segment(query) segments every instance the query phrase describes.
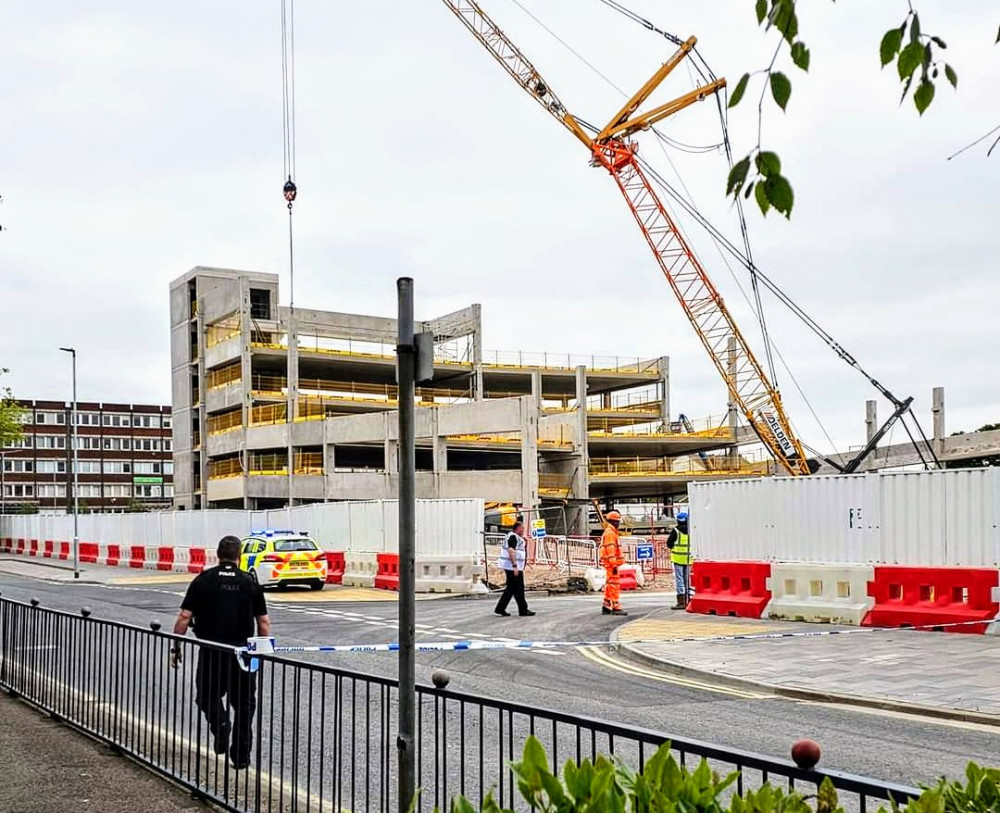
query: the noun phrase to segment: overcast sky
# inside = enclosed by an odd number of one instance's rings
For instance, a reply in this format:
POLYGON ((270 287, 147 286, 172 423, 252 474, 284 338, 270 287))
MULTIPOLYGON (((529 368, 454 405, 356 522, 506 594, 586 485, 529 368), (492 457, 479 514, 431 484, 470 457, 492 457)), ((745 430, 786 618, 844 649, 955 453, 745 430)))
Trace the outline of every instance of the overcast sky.
MULTIPOLYGON (((610 177, 589 167, 586 151, 522 93, 438 0, 296 0, 298 182, 295 300, 300 306, 393 315, 395 278, 415 277, 418 319, 482 302, 486 348, 672 358, 672 408, 694 417, 725 412, 725 390, 668 288, 610 177)), ((59 345, 79 349, 80 400, 170 403, 167 284, 196 264, 282 273, 282 302, 287 302, 287 239, 282 170, 280 27, 277 0, 177 0, 169 5, 103 0, 80 4, 39 0, 5 6, 0 27, 2 121, 0 266, 3 336, 0 363, 21 398, 69 398, 69 362, 59 345)), ((780 153, 797 195, 792 221, 748 212, 756 261, 880 380, 929 418, 931 387, 946 386, 949 431, 1000 420, 1000 379, 997 374, 1000 233, 996 208, 1000 155, 987 160, 984 145, 948 162, 947 156, 999 123, 1000 47, 993 47, 998 7, 992 0, 916 0, 924 31, 942 36, 960 80, 958 93, 943 85, 923 120, 900 95, 893 69, 878 70, 878 41, 906 12, 904 1, 807 3, 800 33, 813 51, 810 74, 786 68, 795 85, 786 115, 766 103, 763 142, 780 153)), ((672 45, 592 0, 520 0, 613 83, 632 92, 673 51, 672 45)), ((771 335, 837 446, 862 443, 868 384, 771 302, 767 303, 771 335)), ((713 70, 731 80, 766 63, 774 43, 756 28, 751 0, 628 0, 627 4, 677 35, 695 34, 713 70)), ((621 103, 617 92, 509 0, 482 0, 573 112, 591 122, 605 122, 621 103)), ((664 151, 647 135, 641 153, 676 184, 678 172, 702 212, 735 239, 737 219, 722 192, 727 170, 723 155, 664 151)), ((736 282, 704 231, 683 224, 747 336, 759 346, 760 335, 736 282)), ((720 140, 716 107, 706 103, 664 124, 663 132, 685 143, 708 145, 720 140)), ((829 445, 782 367, 777 376, 794 423, 807 442, 826 450, 829 445)), ((756 85, 729 121, 737 155, 756 144, 756 85)), ((664 91, 678 96, 692 87, 691 74, 681 68, 664 91)))

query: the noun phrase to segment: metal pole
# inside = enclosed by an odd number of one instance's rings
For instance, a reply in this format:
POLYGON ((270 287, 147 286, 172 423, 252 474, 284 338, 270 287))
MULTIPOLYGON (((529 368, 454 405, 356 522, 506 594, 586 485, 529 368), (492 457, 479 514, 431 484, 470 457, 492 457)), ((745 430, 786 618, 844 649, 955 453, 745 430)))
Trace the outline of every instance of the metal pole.
POLYGON ((399 730, 397 741, 399 772, 399 813, 407 813, 414 795, 415 787, 415 585, 414 558, 415 536, 415 468, 414 406, 415 370, 413 298, 413 279, 404 277, 397 280, 398 318, 397 364, 398 368, 399 460, 399 616, 399 730))
POLYGON ((78 465, 77 388, 76 355, 76 348, 59 348, 71 354, 72 360, 72 393, 71 430, 72 456, 71 456, 73 472, 73 516, 74 520, 73 557, 74 579, 78 579, 80 574, 79 569, 79 540, 78 517, 78 481, 79 469, 78 465))

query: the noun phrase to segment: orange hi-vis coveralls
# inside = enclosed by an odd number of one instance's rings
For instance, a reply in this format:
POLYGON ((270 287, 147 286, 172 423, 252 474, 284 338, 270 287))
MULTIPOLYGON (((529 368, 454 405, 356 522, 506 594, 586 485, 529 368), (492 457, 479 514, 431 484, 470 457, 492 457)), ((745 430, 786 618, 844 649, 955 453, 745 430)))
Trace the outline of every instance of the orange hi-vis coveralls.
POLYGON ((621 609, 620 596, 620 577, 617 569, 626 562, 620 547, 618 530, 612 524, 607 524, 602 535, 600 546, 600 564, 606 569, 606 583, 604 591, 603 606, 609 609, 621 609))

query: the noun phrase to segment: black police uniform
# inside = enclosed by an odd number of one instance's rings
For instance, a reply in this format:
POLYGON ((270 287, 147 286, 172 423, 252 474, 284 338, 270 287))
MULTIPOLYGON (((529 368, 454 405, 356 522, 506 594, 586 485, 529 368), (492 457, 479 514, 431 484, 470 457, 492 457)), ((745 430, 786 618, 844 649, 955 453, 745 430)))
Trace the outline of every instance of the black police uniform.
MULTIPOLYGON (((235 764, 242 766, 249 764, 252 741, 252 719, 256 707, 254 675, 241 670, 232 652, 202 646, 199 653, 196 678, 198 708, 205 716, 214 739, 216 753, 225 753, 231 730, 236 728, 229 754, 235 764), (230 707, 233 711, 233 720, 230 724, 230 707)), ((190 584, 180 607, 193 614, 195 635, 200 639, 240 647, 256 633, 255 618, 267 614, 263 591, 253 579, 233 563, 225 563, 202 572, 190 584)))

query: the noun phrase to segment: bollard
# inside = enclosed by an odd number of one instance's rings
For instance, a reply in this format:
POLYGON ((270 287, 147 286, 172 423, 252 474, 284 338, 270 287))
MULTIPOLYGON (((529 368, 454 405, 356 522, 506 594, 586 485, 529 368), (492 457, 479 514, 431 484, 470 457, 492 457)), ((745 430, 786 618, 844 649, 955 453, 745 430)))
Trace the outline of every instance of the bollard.
POLYGON ((154 620, 149 623, 149 627, 154 633, 159 632, 162 626, 160 622, 154 620))
POLYGON ((83 618, 89 618, 92 612, 89 607, 83 606, 80 611, 83 618))
POLYGON ((448 672, 444 670, 434 670, 431 675, 431 680, 435 687, 439 689, 443 689, 447 687, 450 682, 450 676, 448 672))
POLYGON ((36 608, 38 607, 40 603, 39 599, 35 598, 30 599, 30 601, 32 607, 36 608))
POLYGON ((807 738, 803 738, 794 743, 791 750, 791 755, 792 759, 800 769, 807 770, 811 770, 819 762, 821 754, 820 747, 815 741, 807 738))

